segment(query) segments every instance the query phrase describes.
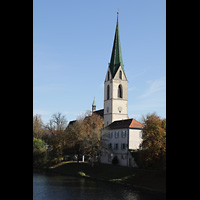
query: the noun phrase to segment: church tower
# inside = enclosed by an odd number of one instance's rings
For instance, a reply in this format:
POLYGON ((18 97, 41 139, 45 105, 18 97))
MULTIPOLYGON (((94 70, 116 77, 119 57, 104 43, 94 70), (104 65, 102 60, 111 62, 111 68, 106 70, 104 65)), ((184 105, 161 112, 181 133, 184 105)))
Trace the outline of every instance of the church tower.
POLYGON ((104 84, 104 127, 108 126, 108 125, 117 120, 129 119, 128 118, 128 82, 126 76, 122 59, 121 47, 120 42, 119 31, 118 18, 118 14, 117 16, 117 21, 115 34, 112 52, 110 61, 106 75, 105 81, 104 84))

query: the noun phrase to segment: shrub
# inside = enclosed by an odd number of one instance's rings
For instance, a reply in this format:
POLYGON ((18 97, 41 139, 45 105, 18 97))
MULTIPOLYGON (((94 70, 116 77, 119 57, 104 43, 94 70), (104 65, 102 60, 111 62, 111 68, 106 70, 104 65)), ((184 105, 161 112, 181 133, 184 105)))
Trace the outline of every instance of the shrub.
POLYGON ((119 163, 117 155, 116 157, 115 155, 112 161, 112 165, 113 164, 115 165, 119 163))

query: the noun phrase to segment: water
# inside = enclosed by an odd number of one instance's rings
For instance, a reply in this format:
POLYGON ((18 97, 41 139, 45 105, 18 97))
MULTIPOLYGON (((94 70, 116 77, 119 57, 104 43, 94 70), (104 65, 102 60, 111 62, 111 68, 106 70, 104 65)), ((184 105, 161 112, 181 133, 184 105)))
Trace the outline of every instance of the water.
POLYGON ((82 178, 78 178, 66 176, 35 173, 33 173, 33 200, 164 200, 166 199, 164 194, 158 194, 147 192, 135 190, 122 186, 114 184, 97 181, 90 180, 82 178))

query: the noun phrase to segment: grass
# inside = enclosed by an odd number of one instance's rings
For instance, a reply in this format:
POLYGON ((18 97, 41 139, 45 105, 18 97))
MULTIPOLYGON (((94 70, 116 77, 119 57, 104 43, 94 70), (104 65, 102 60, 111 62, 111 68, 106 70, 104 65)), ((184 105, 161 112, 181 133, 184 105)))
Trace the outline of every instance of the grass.
POLYGON ((136 175, 134 174, 132 175, 126 176, 120 179, 110 179, 109 181, 117 182, 121 182, 126 181, 130 179, 136 175))
POLYGON ((54 166, 50 168, 50 171, 58 173, 64 175, 68 175, 86 177, 107 181, 109 182, 122 183, 128 184, 136 186, 143 187, 151 189, 165 192, 166 175, 164 171, 152 170, 137 169, 128 167, 122 167, 110 165, 96 165, 93 167, 86 163, 80 163, 66 162, 61 164, 54 166))
POLYGON ((87 175, 83 172, 78 172, 79 175, 83 177, 90 177, 87 175))

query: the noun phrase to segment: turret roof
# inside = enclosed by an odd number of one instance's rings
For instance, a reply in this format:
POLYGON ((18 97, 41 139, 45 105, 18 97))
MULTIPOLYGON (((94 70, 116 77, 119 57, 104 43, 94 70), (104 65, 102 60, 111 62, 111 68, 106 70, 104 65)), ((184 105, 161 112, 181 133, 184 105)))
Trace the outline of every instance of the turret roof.
POLYGON ((96 106, 95 97, 94 98, 92 106, 96 106))

